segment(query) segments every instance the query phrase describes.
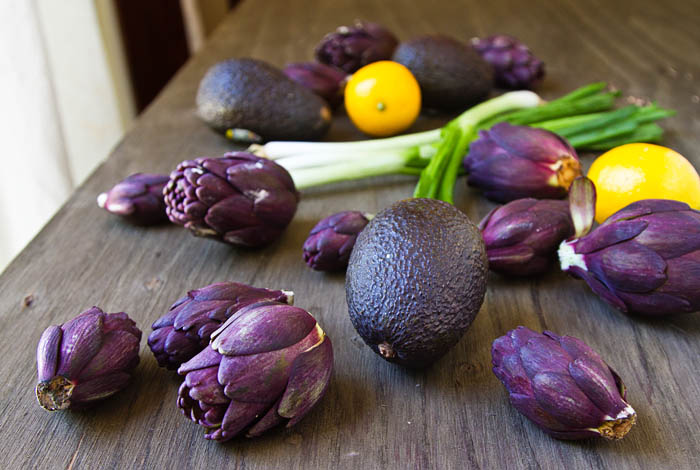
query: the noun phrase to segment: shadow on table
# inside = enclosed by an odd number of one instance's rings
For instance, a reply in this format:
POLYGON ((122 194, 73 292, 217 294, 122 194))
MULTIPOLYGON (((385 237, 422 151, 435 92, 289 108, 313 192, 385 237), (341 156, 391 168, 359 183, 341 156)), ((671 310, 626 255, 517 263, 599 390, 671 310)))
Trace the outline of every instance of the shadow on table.
POLYGON ((356 433, 369 421, 366 415, 369 411, 367 390, 359 382, 349 375, 335 372, 333 376, 325 395, 316 405, 296 426, 289 428, 281 425, 268 431, 261 436, 254 438, 246 438, 243 434, 222 444, 224 450, 238 453, 245 450, 246 458, 258 460, 270 452, 270 446, 279 446, 283 444, 299 447, 304 445, 303 440, 321 438, 328 439, 329 436, 346 435, 356 433), (335 405, 342 402, 342 406, 335 405))

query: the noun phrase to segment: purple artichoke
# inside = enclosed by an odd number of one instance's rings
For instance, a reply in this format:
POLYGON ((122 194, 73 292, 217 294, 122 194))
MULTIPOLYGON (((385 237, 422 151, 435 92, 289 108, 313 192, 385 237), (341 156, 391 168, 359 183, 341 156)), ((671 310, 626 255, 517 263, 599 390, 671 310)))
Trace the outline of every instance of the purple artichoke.
POLYGON ((398 44, 397 38, 385 28, 375 23, 356 21, 353 26, 340 26, 333 32, 326 35, 316 49, 315 54, 319 62, 337 67, 348 73, 352 73, 370 63, 382 60, 390 60, 394 51, 398 44))
POLYGON ((544 63, 535 57, 527 46, 514 37, 506 35, 495 35, 485 38, 472 38, 471 43, 474 48, 494 69, 494 81, 496 86, 513 89, 531 89, 544 78, 545 72, 544 63))
POLYGON ((163 189, 170 178, 166 175, 139 173, 135 173, 120 182, 110 190, 98 196, 97 202, 100 207, 114 214, 122 216, 140 225, 150 225, 167 222, 168 218, 165 209, 165 203, 163 197, 163 189))
POLYGON ((333 108, 341 103, 343 99, 344 83, 347 77, 345 72, 335 67, 314 62, 288 64, 283 70, 284 74, 294 81, 309 89, 326 100, 333 108))
POLYGON ((247 305, 263 301, 274 301, 292 304, 294 295, 290 292, 257 288, 236 282, 223 282, 214 284, 188 292, 186 296, 175 302, 170 308, 168 313, 153 323, 152 327, 154 331, 148 336, 148 344, 157 360, 159 366, 174 369, 189 360, 205 348, 210 343, 210 335, 234 314, 247 305))
POLYGON ((347 268, 350 255, 354 246, 357 236, 372 219, 373 215, 357 211, 343 211, 327 217, 318 222, 309 235, 303 246, 303 254, 304 260, 312 269, 320 271, 335 271, 347 268))
POLYGON ((139 363, 139 347, 141 332, 127 314, 122 312, 107 314, 97 307, 93 307, 73 319, 60 326, 51 326, 44 331, 38 344, 37 355, 38 383, 36 387, 36 393, 40 406, 49 411, 86 407, 99 400, 107 397, 126 387, 131 377, 133 370, 139 363))
POLYGON ((543 198, 561 198, 566 196, 569 187, 575 178, 581 175, 581 167, 576 152, 565 139, 551 132, 542 129, 525 126, 516 126, 503 122, 495 125, 489 130, 479 131, 479 138, 470 145, 469 152, 463 163, 468 174, 468 184, 483 189, 485 197, 498 202, 506 202, 526 197, 543 198))
POLYGON ((559 336, 549 331, 540 334, 525 327, 520 326, 492 342, 493 371, 509 392, 510 402, 523 415, 547 433, 558 439, 581 439, 601 436, 611 440, 623 438, 635 423, 637 415, 626 401, 626 391, 621 379, 600 357, 596 352, 580 340, 569 336, 559 336))
POLYGON ((297 423, 323 396, 330 380, 333 358, 331 342, 312 316, 303 309, 273 302, 264 302, 247 306, 226 321, 212 336, 211 345, 180 367, 178 373, 186 377, 178 392, 178 406, 183 414, 206 429, 206 438, 221 441, 229 440, 247 428, 247 437, 258 436, 271 428, 283 423, 290 427, 297 423))
POLYGON ((541 273, 546 270, 555 254, 560 243, 575 232, 569 212, 569 205, 567 201, 557 200, 540 200, 528 198, 513 201, 490 212, 479 224, 486 247, 490 270, 505 274, 514 275, 529 275, 541 273))
POLYGON ((614 307, 624 312, 648 315, 660 315, 700 311, 700 213, 684 203, 670 200, 648 199, 633 203, 612 215, 602 224, 588 234, 577 239, 564 241, 559 248, 559 258, 563 270, 586 281, 593 291, 614 307))
POLYGON ((294 216, 299 198, 292 178, 284 168, 272 161, 246 152, 230 152, 219 158, 203 157, 182 162, 170 176, 170 180, 164 190, 167 215, 173 223, 183 225, 198 236, 209 237, 232 244, 253 247, 265 246, 278 238, 294 216))

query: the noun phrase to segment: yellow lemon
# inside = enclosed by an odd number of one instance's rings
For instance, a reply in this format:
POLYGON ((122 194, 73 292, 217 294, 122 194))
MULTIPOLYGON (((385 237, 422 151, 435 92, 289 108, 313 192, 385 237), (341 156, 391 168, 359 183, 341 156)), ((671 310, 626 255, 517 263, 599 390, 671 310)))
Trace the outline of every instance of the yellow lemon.
POLYGON ((353 123, 362 131, 372 136, 389 136, 400 132, 411 126, 419 114, 421 105, 421 95, 419 85, 412 73, 404 65, 391 61, 378 61, 361 68, 352 75, 345 89, 345 104, 346 110, 353 123))
POLYGON ((649 199, 670 199, 685 202, 695 209, 700 208, 700 177, 691 163, 680 154, 666 147, 644 143, 632 143, 613 148, 596 159, 588 172, 588 176, 595 184, 597 193, 596 220, 601 223, 615 212, 638 200, 649 199))

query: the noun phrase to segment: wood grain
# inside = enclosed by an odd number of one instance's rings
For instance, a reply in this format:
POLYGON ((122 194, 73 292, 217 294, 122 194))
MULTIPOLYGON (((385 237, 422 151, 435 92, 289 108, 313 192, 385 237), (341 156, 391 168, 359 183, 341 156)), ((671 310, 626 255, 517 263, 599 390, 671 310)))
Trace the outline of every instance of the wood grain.
MULTIPOLYGON (((696 314, 655 321, 625 316, 607 307, 582 283, 555 272, 540 278, 520 281, 491 276, 486 301, 474 324, 454 350, 427 371, 408 371, 382 361, 363 345, 347 318, 343 275, 326 275, 306 269, 299 250, 311 226, 321 217, 344 208, 376 211, 412 193, 412 178, 396 177, 338 185, 306 192, 296 217, 280 242, 261 251, 247 251, 193 237, 177 226, 149 229, 132 227, 96 208, 95 195, 135 171, 169 172, 183 158, 221 154, 231 146, 196 119, 192 106, 196 87, 205 70, 217 61, 231 56, 255 56, 279 65, 310 58, 316 41, 337 26, 361 17, 384 23, 402 38, 439 31, 466 40, 475 35, 508 32, 524 40, 547 64, 548 77, 539 91, 550 98, 591 81, 606 80, 632 95, 651 98, 679 113, 664 124, 668 131, 665 142, 700 166, 700 64, 698 60, 700 5, 698 1, 513 0, 367 1, 280 0, 265 2, 244 1, 221 26, 204 50, 188 62, 109 157, 0 277, 0 441, 5 454, 1 467, 10 469, 311 468, 383 469, 428 468, 663 468, 692 469, 700 467, 700 317, 696 314), (203 440, 200 428, 181 416, 174 405, 179 378, 159 368, 144 343, 151 323, 187 290, 225 279, 296 291, 297 304, 314 313, 335 344, 335 372, 327 396, 295 429, 278 431, 254 440, 241 439, 222 445, 203 440), (490 371, 490 341, 519 324, 580 337, 600 352, 623 377, 629 389, 629 400, 639 413, 639 423, 622 442, 562 442, 547 437, 510 407, 503 387, 490 371), (40 334, 48 325, 61 323, 92 305, 129 313, 145 331, 141 360, 133 385, 90 411, 47 413, 36 404, 34 350, 40 334), (23 298, 32 294, 33 303, 23 307, 23 298)), ((456 202, 475 221, 493 206, 459 181, 456 202)), ((361 138, 345 117, 338 117, 328 138, 335 141, 361 138)), ((428 128, 445 121, 444 117, 421 118, 416 128, 428 128)))

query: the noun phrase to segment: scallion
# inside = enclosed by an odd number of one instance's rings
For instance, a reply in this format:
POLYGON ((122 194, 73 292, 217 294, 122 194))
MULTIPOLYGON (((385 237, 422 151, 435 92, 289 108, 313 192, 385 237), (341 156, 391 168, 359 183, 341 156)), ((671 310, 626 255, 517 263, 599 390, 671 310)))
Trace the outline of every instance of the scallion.
POLYGON ((536 94, 529 91, 510 92, 477 105, 466 111, 442 128, 402 136, 353 142, 270 142, 264 145, 253 144, 249 149, 257 154, 275 160, 290 171, 297 187, 301 189, 324 184, 387 174, 421 175, 413 196, 437 198, 451 203, 456 177, 462 172, 462 160, 481 129, 487 129, 499 122, 545 128, 567 138, 574 147, 595 150, 605 150, 624 143, 659 140, 663 130, 653 122, 675 114, 654 104, 643 106, 632 105, 613 110, 615 100, 619 92, 605 92, 606 83, 601 82, 584 86, 548 103, 543 102, 536 94))

